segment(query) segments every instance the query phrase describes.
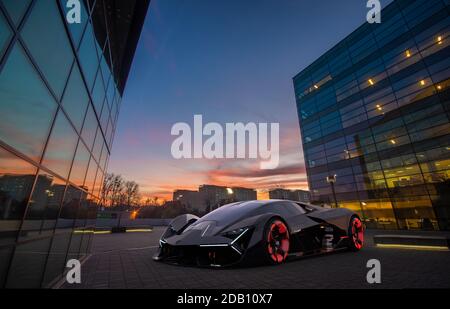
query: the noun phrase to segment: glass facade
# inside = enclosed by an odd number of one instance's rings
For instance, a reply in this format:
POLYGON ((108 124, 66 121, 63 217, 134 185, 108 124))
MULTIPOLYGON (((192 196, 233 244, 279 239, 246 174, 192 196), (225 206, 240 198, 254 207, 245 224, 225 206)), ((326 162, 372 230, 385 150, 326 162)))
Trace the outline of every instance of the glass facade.
POLYGON ((66 24, 67 1, 61 0, 18 1, 0 0, 0 287, 15 288, 49 287, 62 276, 67 261, 71 259, 82 259, 88 254, 95 224, 97 208, 100 204, 100 193, 106 171, 121 103, 121 97, 129 66, 123 66, 124 61, 130 64, 136 45, 127 46, 122 42, 137 42, 145 14, 134 17, 133 10, 148 9, 148 1, 137 2, 131 1, 121 4, 106 0, 81 1, 81 24, 66 24), (121 11, 131 18, 126 21, 117 20, 115 12, 121 11))
POLYGON ((382 24, 364 24, 294 78, 294 83, 309 184, 313 201, 334 204, 334 195, 340 207, 345 207, 358 212, 369 228, 398 229, 450 230, 450 5, 449 0, 396 0, 382 11, 382 24), (335 195, 327 177, 336 175, 335 195))

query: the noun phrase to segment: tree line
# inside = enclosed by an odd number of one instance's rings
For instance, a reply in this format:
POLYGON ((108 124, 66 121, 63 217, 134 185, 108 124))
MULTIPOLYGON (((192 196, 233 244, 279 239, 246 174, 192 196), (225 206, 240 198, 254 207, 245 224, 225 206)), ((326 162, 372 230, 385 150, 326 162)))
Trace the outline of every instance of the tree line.
POLYGON ((132 207, 140 206, 140 200, 141 198, 139 185, 133 181, 128 181, 121 176, 112 173, 105 176, 105 177, 101 194, 102 204, 107 207, 117 207, 121 206, 132 207))

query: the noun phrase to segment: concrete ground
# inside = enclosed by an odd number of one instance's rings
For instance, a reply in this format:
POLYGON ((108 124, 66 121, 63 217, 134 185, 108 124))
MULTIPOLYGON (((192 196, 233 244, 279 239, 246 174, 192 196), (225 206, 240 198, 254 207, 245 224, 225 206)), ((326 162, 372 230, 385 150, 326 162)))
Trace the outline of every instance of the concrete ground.
POLYGON ((413 288, 450 288, 450 252, 446 252, 379 248, 373 245, 372 238, 373 234, 392 234, 385 231, 367 231, 365 249, 358 253, 344 252, 292 261, 280 266, 270 266, 230 269, 208 269, 168 265, 152 261, 152 256, 156 251, 163 228, 156 228, 152 233, 134 233, 103 235, 96 235, 93 242, 92 255, 82 267, 82 283, 78 285, 64 284, 62 288, 116 289, 127 288, 150 289, 195 289, 199 288, 216 289, 273 289, 290 288, 294 289, 305 288, 413 288), (366 278, 368 270, 366 263, 372 259, 378 259, 381 263, 382 284, 368 285, 366 278))

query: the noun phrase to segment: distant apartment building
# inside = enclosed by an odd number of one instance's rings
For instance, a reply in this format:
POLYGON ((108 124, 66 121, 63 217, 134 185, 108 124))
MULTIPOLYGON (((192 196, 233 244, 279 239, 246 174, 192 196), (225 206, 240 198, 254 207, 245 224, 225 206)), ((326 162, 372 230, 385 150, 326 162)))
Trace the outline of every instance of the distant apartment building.
POLYGON ((240 187, 233 187, 231 188, 233 192, 232 194, 234 198, 234 200, 239 201, 248 201, 257 200, 257 192, 253 189, 244 188, 240 187))
POLYGON ((310 193, 309 191, 301 190, 290 190, 280 189, 277 189, 269 191, 269 195, 270 199, 290 200, 295 201, 306 203, 309 203, 311 199, 310 198, 310 193))
POLYGON ((198 191, 186 190, 178 190, 173 193, 173 201, 178 201, 184 206, 189 209, 194 210, 199 210, 203 207, 200 206, 203 204, 198 191))
POLYGON ((200 212, 208 212, 218 208, 226 204, 235 202, 244 201, 257 200, 257 192, 253 189, 238 187, 226 187, 211 185, 201 185, 198 191, 182 190, 178 190, 173 193, 173 201, 180 201, 182 205, 192 210, 196 210, 200 212))

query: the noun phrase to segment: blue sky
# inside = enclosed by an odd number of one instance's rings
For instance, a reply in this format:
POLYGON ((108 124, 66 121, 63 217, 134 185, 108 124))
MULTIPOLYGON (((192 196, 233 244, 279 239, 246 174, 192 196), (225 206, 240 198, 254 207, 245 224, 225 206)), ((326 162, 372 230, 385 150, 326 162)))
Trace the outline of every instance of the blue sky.
MULTIPOLYGON (((362 0, 319 1, 301 0, 152 0, 123 99, 118 128, 108 171, 121 174, 128 179, 138 181, 145 195, 169 198, 173 189, 193 189, 204 183, 253 187, 263 192, 276 186, 283 186, 287 188, 307 188, 292 78, 364 22, 367 14, 366 1, 362 0), (171 134, 171 127, 178 122, 192 123, 194 114, 202 114, 205 122, 257 122, 280 123, 281 147, 281 164, 279 170, 263 173, 257 169, 258 163, 250 160, 215 161, 201 160, 179 161, 172 158, 170 150, 174 138, 171 134)), ((383 7, 390 1, 384 0, 383 7)))

